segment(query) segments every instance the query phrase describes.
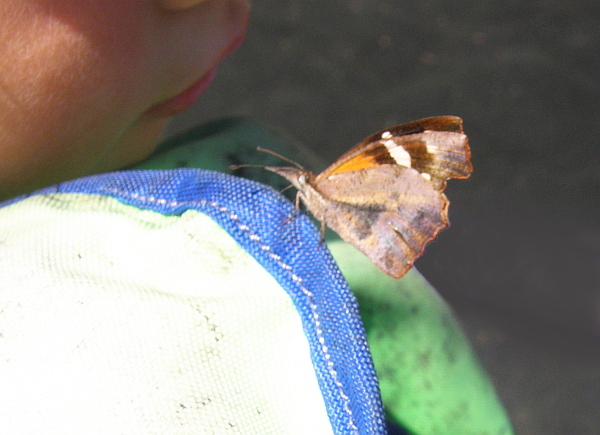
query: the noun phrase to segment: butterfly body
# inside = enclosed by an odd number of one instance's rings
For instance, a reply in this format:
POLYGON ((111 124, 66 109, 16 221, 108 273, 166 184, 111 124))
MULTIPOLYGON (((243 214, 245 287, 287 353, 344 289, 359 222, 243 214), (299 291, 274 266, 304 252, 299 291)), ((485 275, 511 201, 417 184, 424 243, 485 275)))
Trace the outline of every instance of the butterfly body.
POLYGON ((468 141, 462 130, 462 119, 446 116, 425 119, 383 130, 370 136, 351 149, 318 175, 299 167, 265 167, 290 181, 298 190, 298 196, 317 220, 333 229, 343 239, 357 247, 377 266, 387 274, 399 278, 411 267, 415 259, 423 253, 426 244, 437 237, 438 232, 448 226, 448 201, 443 191, 449 178, 468 178, 472 171, 468 141))

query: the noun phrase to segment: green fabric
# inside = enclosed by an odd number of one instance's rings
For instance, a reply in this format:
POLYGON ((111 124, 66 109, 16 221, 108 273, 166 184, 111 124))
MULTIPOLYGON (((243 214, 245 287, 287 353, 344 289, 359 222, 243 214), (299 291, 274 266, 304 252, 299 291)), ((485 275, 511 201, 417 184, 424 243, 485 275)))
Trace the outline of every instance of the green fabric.
MULTIPOLYGON (((164 142, 160 146, 151 158, 133 167, 133 169, 153 169, 198 168, 230 173, 229 166, 238 164, 281 165, 281 160, 268 153, 260 152, 255 149, 259 146, 284 155, 290 159, 304 162, 308 165, 319 165, 318 159, 309 153, 297 150, 291 140, 282 138, 280 133, 250 121, 239 118, 229 118, 202 125, 164 142)), ((278 190, 286 188, 289 183, 281 177, 271 172, 256 168, 245 168, 232 172, 236 175, 257 180, 269 185, 278 190)))
MULTIPOLYGON (((328 243, 350 286, 358 298, 382 392, 384 405, 390 418, 416 435, 492 435, 511 435, 513 429, 488 377, 477 361, 468 342, 462 333, 448 306, 415 269, 410 272, 401 280, 396 280, 378 271, 369 260, 352 247, 336 238, 327 237, 328 243)), ((302 157, 310 153, 288 146, 288 142, 270 130, 250 121, 236 118, 217 121, 165 142, 155 157, 138 167, 143 168, 171 168, 185 166, 203 168, 227 172, 230 164, 283 164, 269 155, 255 152, 257 146, 270 149, 311 168, 320 168, 311 157, 309 163, 302 157)), ((280 190, 288 185, 283 179, 263 170, 245 170, 236 174, 250 177, 280 190)))
POLYGON ((173 217, 128 206, 110 197, 68 193, 36 195, 0 209, 0 417, 2 434, 164 435, 255 433, 260 434, 332 434, 332 430, 316 376, 301 319, 291 300, 273 277, 211 218, 193 210, 173 217), (205 233, 211 237, 193 237, 205 233))
POLYGON ((333 240, 328 246, 359 301, 360 310, 381 388, 383 402, 389 415, 415 434, 507 435, 513 433, 505 411, 496 396, 493 385, 480 365, 448 306, 439 295, 413 267, 400 281, 382 273, 355 248, 340 240, 333 240))

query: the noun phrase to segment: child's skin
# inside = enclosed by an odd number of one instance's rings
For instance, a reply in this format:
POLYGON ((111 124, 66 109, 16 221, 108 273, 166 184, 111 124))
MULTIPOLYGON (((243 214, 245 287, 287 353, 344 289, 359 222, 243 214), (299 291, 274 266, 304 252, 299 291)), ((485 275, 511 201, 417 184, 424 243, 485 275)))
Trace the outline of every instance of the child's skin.
POLYGON ((218 63, 240 43, 246 30, 249 8, 246 0, 0 0, 0 200, 62 181, 94 173, 116 170, 144 159, 153 151, 170 117, 188 108, 207 86, 218 63))

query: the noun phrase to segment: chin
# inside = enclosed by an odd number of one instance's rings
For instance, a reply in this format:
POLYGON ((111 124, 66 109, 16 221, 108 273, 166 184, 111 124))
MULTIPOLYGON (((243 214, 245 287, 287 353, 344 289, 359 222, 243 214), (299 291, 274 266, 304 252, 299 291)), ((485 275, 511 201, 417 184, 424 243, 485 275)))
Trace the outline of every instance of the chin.
POLYGON ((102 158, 102 161, 95 172, 107 172, 120 170, 132 165, 139 163, 149 157, 157 147, 168 124, 170 118, 162 119, 147 119, 140 121, 123 136, 117 145, 111 148, 110 152, 102 158))

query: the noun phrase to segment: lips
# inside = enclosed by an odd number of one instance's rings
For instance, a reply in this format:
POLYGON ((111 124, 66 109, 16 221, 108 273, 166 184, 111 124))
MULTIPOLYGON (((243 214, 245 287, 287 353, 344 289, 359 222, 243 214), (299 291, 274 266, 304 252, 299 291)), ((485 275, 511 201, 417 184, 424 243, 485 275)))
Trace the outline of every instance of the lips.
POLYGON ((201 78, 184 91, 172 98, 150 108, 146 113, 152 117, 169 117, 185 111, 195 103, 200 96, 208 87, 217 73, 217 67, 214 67, 201 78))
POLYGON ((219 59, 214 67, 210 69, 207 73, 189 87, 177 95, 169 99, 150 108, 146 114, 152 117, 169 117, 180 113, 191 107, 208 87, 214 78, 216 74, 219 63, 237 49, 243 43, 243 36, 237 39, 227 48, 219 59))

